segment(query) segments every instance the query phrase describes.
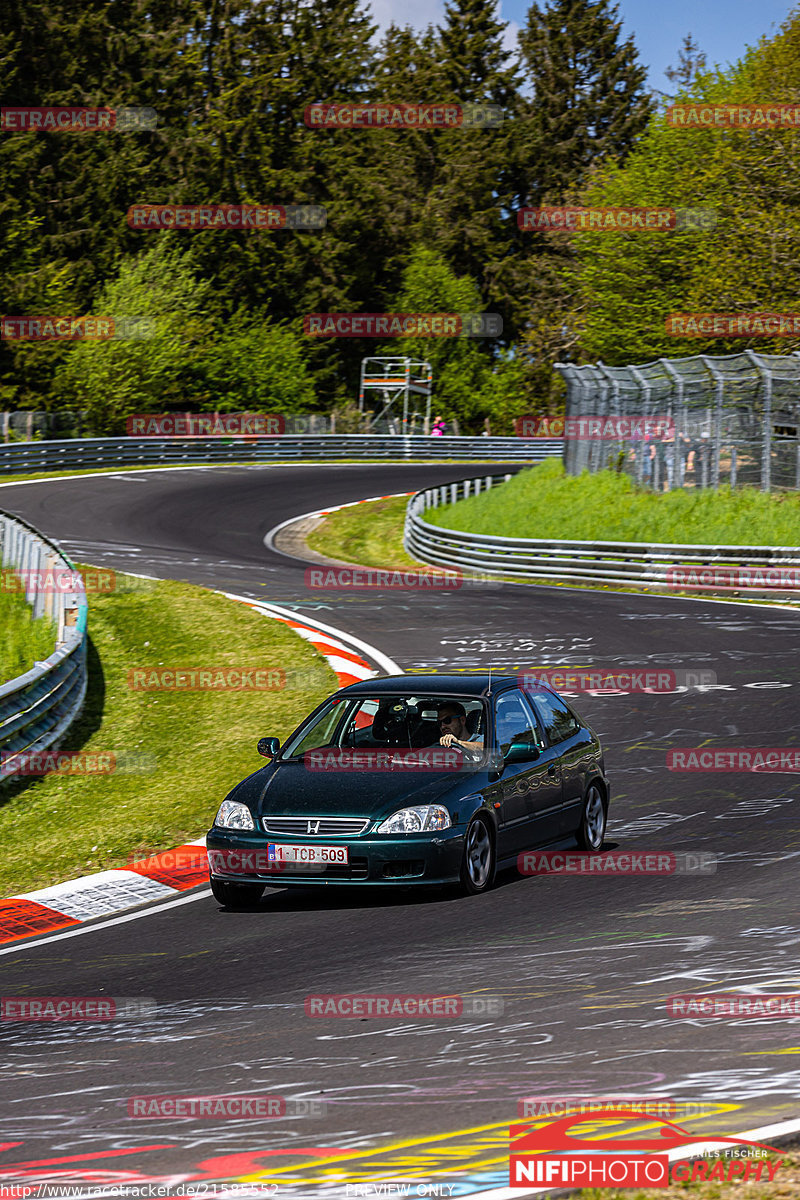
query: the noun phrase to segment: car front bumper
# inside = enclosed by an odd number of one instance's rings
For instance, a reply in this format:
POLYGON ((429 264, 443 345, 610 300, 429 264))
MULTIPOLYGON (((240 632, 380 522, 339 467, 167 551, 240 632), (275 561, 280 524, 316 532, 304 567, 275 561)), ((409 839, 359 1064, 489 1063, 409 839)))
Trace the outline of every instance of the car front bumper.
POLYGON ((416 883, 430 885, 454 883, 459 879, 465 832, 462 825, 434 833, 408 834, 397 837, 373 834, 356 838, 324 838, 324 846, 348 846, 348 861, 347 865, 309 865, 268 863, 267 845, 278 840, 285 844, 311 846, 323 841, 318 838, 269 839, 262 834, 214 828, 208 833, 206 841, 212 878, 229 882, 256 883, 281 887, 347 884, 408 886, 416 883))

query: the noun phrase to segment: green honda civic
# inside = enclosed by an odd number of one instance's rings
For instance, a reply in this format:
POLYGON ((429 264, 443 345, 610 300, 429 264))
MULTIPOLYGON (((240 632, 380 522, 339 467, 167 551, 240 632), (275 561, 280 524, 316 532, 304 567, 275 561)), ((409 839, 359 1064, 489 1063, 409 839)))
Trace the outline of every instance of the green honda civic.
POLYGON ((524 677, 479 675, 401 675, 361 681, 340 690, 316 708, 282 744, 275 737, 262 737, 257 749, 269 762, 240 782, 221 803, 207 838, 211 888, 216 899, 228 909, 256 905, 267 887, 358 885, 460 887, 465 893, 482 893, 491 887, 498 869, 513 866, 525 851, 574 839, 586 851, 601 850, 607 821, 609 790, 600 740, 561 695, 540 681, 525 687, 524 677))

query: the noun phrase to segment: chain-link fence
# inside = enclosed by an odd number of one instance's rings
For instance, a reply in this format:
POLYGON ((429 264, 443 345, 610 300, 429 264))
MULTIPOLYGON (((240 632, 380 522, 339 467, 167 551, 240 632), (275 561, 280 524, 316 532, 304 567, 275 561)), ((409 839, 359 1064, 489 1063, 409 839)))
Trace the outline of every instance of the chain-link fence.
POLYGON ((626 366, 555 364, 567 383, 565 469, 570 473, 619 466, 642 483, 660 491, 680 487, 717 487, 721 483, 756 486, 765 489, 800 489, 800 355, 761 355, 749 350, 739 354, 717 357, 701 355, 626 366), (630 436, 612 436, 625 425, 613 418, 650 418, 649 427, 632 428, 630 436), (579 418, 611 418, 595 428, 595 436, 583 436, 590 426, 579 418))

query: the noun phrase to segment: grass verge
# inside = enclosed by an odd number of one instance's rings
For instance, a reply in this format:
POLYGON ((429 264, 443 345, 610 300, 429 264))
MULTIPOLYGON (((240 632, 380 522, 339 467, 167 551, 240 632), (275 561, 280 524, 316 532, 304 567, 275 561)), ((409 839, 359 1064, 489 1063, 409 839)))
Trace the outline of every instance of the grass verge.
POLYGON ((61 748, 95 754, 111 752, 153 756, 154 769, 139 773, 52 775, 9 782, 0 789, 0 898, 125 863, 132 858, 194 840, 206 831, 221 799, 239 779, 264 765, 254 746, 260 735, 286 736, 311 708, 338 687, 336 676, 323 658, 285 626, 223 596, 184 583, 127 579, 117 575, 118 591, 89 597, 89 689, 85 711, 61 748), (129 670, 225 668, 287 670, 287 686, 273 690, 159 691, 132 690, 128 684, 129 670))
POLYGON ((637 487, 630 477, 610 471, 574 476, 565 475, 561 461, 553 459, 521 472, 507 482, 489 492, 426 513, 426 520, 432 524, 460 531, 504 536, 557 539, 731 545, 796 545, 800 531, 800 493, 767 494, 752 488, 677 490, 659 495, 637 487))
POLYGON ((56 627, 49 617, 44 616, 34 619, 32 610, 22 593, 0 591, 0 685, 30 670, 36 662, 46 659, 55 649, 56 627))
POLYGON ((329 557, 372 567, 401 569, 418 568, 420 564, 407 555, 403 547, 403 527, 408 498, 404 497, 392 497, 346 508, 333 512, 305 539, 309 548, 329 557))

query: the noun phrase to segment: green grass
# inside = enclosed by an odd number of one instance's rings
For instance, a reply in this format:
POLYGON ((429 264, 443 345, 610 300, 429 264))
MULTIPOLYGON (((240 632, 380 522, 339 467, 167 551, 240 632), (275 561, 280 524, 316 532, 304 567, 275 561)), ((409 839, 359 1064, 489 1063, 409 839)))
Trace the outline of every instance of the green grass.
POLYGON ((460 531, 517 537, 575 540, 796 546, 800 537, 800 493, 766 494, 751 488, 679 490, 658 495, 638 488, 628 476, 607 471, 593 475, 565 476, 560 460, 551 460, 517 474, 510 481, 486 493, 426 513, 427 522, 460 531))
POLYGON ((305 538, 309 548, 332 558, 367 566, 402 569, 420 566, 418 562, 407 555, 402 544, 403 527, 407 501, 407 497, 393 497, 347 508, 331 513, 319 527, 305 538))
POLYGON ((0 790, 0 897, 123 864, 131 857, 176 846, 205 833, 223 796, 239 779, 264 765, 254 746, 261 735, 286 736, 307 712, 338 686, 334 673, 318 653, 284 625, 220 595, 183 583, 130 580, 130 590, 89 596, 89 691, 86 708, 61 749, 101 752, 129 752, 154 756, 155 769, 147 773, 48 776, 5 783, 0 790), (281 669, 290 672, 285 689, 272 691, 136 692, 127 686, 130 669, 222 667, 281 669))
MULTIPOLYGON (((22 593, 0 590, 0 685, 30 670, 36 662, 47 658, 55 651, 56 625, 45 615, 34 620, 31 608, 22 593)), ((6 579, 6 571, 1 578, 6 579)))

